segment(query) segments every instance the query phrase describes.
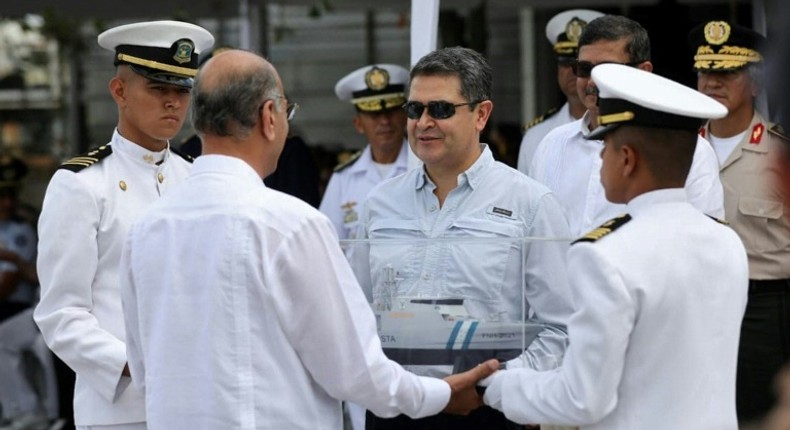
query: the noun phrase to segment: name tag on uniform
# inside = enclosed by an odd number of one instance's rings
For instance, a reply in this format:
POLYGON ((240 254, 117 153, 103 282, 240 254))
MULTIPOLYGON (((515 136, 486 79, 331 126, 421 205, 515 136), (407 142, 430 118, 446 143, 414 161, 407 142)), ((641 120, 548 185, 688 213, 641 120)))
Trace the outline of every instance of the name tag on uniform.
POLYGON ((488 214, 497 216, 509 219, 514 219, 512 210, 495 206, 490 206, 487 211, 488 214))

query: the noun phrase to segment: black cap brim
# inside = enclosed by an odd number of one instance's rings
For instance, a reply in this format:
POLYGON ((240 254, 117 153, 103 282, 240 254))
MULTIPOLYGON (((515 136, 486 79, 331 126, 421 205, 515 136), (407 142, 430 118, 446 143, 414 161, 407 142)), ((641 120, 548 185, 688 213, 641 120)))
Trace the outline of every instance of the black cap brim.
POLYGON ((608 124, 610 125, 599 126, 590 133, 589 135, 585 136, 585 140, 602 140, 605 135, 613 131, 621 125, 625 124, 608 124))
POLYGON ((134 72, 150 80, 162 83, 181 87, 191 89, 193 86, 194 79, 191 77, 177 75, 143 67, 132 65, 128 65, 134 72))

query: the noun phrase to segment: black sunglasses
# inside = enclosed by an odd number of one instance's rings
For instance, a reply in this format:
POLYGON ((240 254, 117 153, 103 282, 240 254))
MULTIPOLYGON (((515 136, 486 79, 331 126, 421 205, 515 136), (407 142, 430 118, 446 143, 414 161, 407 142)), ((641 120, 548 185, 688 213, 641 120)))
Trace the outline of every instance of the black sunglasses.
POLYGON ((588 78, 591 76, 591 72, 594 67, 600 64, 621 64, 626 65, 632 67, 642 63, 647 60, 625 63, 620 63, 612 61, 605 61, 600 63, 594 64, 588 61, 580 61, 576 60, 571 63, 571 67, 573 72, 576 77, 581 78, 588 78))
POLYGON ((456 107, 470 105, 474 105, 481 102, 481 100, 471 102, 456 104, 444 101, 430 101, 425 105, 419 102, 413 101, 406 102, 403 107, 409 119, 418 120, 421 116, 426 107, 429 115, 435 119, 446 119, 452 117, 456 111, 456 107))

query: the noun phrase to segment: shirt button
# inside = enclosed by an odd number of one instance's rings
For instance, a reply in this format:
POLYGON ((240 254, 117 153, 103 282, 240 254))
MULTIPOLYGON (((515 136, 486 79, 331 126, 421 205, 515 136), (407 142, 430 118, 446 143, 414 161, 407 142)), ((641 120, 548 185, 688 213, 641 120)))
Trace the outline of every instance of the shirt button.
POLYGON ((425 280, 429 280, 430 278, 430 274, 426 273, 423 273, 422 275, 422 279, 425 280))
POLYGON ((161 183, 164 181, 164 175, 161 173, 159 173, 157 177, 157 178, 160 184, 161 183))
POLYGON ((433 205, 431 207, 430 205, 429 211, 431 212, 435 212, 437 210, 437 206, 433 205))

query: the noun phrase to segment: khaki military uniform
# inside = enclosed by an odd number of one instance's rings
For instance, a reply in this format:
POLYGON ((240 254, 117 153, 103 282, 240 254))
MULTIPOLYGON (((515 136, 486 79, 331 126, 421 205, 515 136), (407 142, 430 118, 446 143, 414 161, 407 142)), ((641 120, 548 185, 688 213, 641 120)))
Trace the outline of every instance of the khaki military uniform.
MULTIPOLYGON (((784 213, 781 195, 776 186, 775 177, 777 173, 772 157, 779 150, 782 143, 779 137, 769 131, 775 125, 766 121, 760 114, 756 112, 749 126, 750 131, 735 148, 721 167, 720 176, 724 189, 724 202, 726 219, 743 241, 748 253, 750 274, 750 279, 759 280, 785 279, 790 278, 790 214, 784 213)), ((699 133, 704 137, 710 137, 709 123, 699 133)))

